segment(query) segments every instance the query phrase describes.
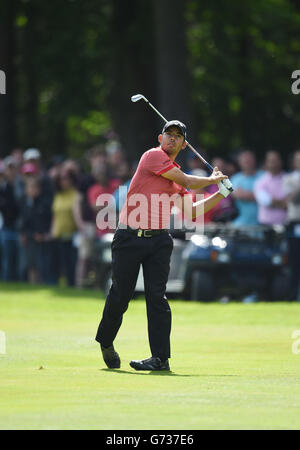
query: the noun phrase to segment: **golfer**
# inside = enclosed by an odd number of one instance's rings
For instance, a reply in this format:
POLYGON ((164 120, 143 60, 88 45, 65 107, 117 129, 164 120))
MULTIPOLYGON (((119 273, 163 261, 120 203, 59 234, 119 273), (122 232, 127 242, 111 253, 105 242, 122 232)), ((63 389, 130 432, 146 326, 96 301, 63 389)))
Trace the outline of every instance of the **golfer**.
POLYGON ((150 149, 143 154, 129 188, 125 203, 120 214, 119 223, 112 242, 112 285, 108 294, 96 337, 100 345, 104 361, 109 369, 120 369, 120 358, 113 345, 114 341, 122 322, 122 318, 134 293, 141 264, 143 271, 148 324, 148 336, 152 356, 148 359, 131 361, 130 366, 136 370, 156 371, 169 370, 171 319, 171 311, 165 294, 169 271, 170 259, 173 247, 173 240, 168 231, 171 209, 171 203, 166 207, 157 205, 158 195, 166 194, 176 200, 176 205, 183 209, 192 211, 192 217, 196 217, 199 210, 207 212, 231 192, 220 182, 227 177, 215 167, 210 177, 201 177, 184 174, 175 160, 180 151, 186 148, 186 126, 179 121, 174 120, 166 123, 158 139, 160 146, 150 149), (187 188, 200 189, 212 184, 218 184, 220 190, 204 200, 193 203, 187 188), (204 208, 199 208, 200 203, 204 208))

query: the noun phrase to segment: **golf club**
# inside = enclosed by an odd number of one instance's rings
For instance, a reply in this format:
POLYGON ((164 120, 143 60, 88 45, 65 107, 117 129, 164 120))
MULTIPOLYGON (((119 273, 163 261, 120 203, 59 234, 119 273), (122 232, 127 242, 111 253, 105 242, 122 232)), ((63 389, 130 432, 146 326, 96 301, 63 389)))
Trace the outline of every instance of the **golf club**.
MULTIPOLYGON (((131 97, 131 101, 135 103, 141 100, 144 100, 159 116, 163 119, 166 124, 168 121, 149 101, 146 97, 141 94, 136 94, 131 97)), ((211 174, 213 172, 213 168, 197 151, 187 140, 186 142, 187 146, 192 150, 207 168, 211 174)), ((225 187, 231 191, 233 191, 232 185, 229 179, 227 180, 223 180, 222 183, 224 183, 225 187)))

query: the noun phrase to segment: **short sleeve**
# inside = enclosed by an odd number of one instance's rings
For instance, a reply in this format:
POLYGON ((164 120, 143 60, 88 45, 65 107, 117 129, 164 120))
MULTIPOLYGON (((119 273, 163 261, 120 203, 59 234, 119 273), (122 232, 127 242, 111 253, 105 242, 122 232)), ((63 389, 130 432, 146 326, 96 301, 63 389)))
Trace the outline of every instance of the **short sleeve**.
POLYGON ((144 164, 145 169, 148 170, 158 176, 168 171, 174 167, 178 166, 170 160, 168 156, 164 151, 158 151, 160 150, 151 151, 151 150, 147 152, 144 164))
POLYGON ((179 192, 179 194, 182 198, 184 195, 192 195, 190 194, 192 193, 185 188, 183 186, 179 192))

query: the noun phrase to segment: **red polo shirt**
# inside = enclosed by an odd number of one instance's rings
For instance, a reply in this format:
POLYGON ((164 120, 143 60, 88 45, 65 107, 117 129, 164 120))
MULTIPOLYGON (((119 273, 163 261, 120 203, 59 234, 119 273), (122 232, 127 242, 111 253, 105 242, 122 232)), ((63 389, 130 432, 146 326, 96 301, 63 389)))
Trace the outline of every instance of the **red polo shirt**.
POLYGON ((143 154, 141 158, 135 174, 130 184, 125 203, 120 214, 120 223, 136 229, 161 229, 168 228, 170 219, 171 210, 176 196, 181 195, 190 194, 186 189, 172 181, 160 176, 174 167, 181 168, 176 162, 172 162, 167 154, 160 146, 149 150, 143 154))

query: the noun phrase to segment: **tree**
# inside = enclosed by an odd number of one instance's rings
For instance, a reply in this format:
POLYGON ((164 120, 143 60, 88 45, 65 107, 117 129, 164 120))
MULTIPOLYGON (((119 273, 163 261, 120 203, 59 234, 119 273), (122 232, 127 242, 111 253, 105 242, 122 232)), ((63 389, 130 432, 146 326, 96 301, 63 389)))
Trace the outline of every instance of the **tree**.
POLYGON ((15 59, 15 38, 14 27, 16 11, 16 0, 2 0, 0 7, 0 69, 4 71, 6 76, 6 95, 0 95, 0 155, 3 156, 7 155, 17 143, 17 134, 15 116, 16 109, 15 105, 16 93, 16 82, 15 59))
POLYGON ((109 64, 106 71, 109 90, 107 104, 112 120, 113 126, 120 138, 123 148, 131 161, 138 160, 142 153, 156 144, 157 127, 158 121, 156 117, 146 106, 143 102, 132 104, 130 98, 133 94, 141 93, 154 102, 156 98, 155 59, 153 44, 154 39, 153 24, 153 13, 151 1, 143 0, 131 0, 129 9, 128 3, 121 0, 113 0, 112 5, 112 12, 110 24, 110 53, 109 64))
MULTIPOLYGON (((153 0, 153 5, 155 13, 155 20, 154 24, 155 34, 155 43, 156 63, 155 67, 156 79, 156 84, 158 92, 158 102, 159 108, 168 120, 177 119, 187 124, 189 135, 193 137, 190 104, 190 81, 187 68, 186 24, 185 15, 186 11, 187 1, 177 0, 153 0)), ((183 162, 185 158, 181 158, 183 162)))

